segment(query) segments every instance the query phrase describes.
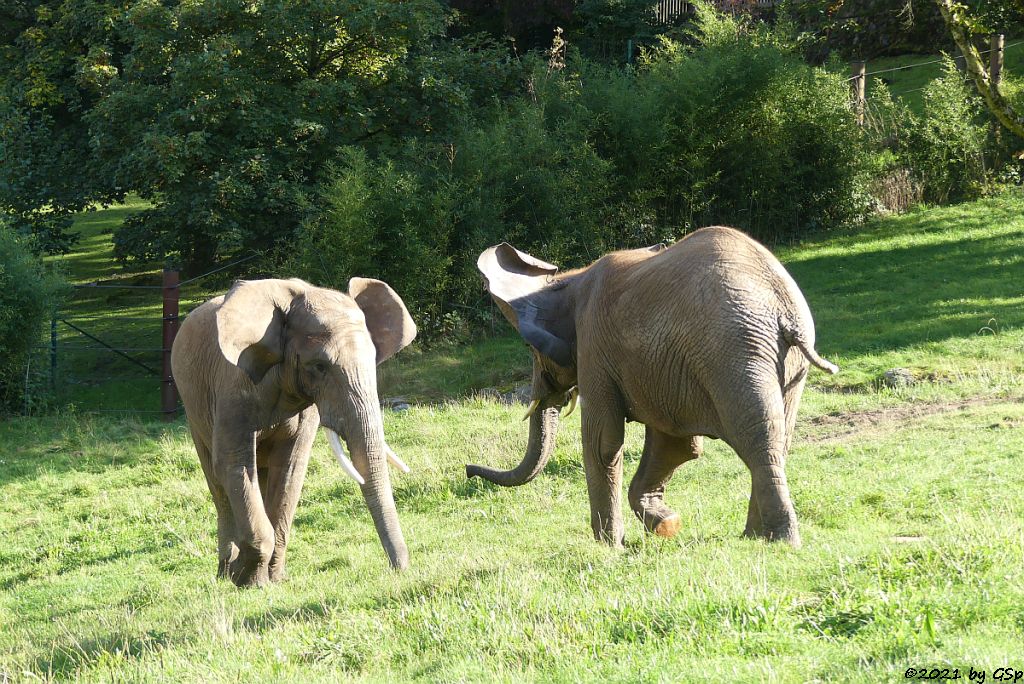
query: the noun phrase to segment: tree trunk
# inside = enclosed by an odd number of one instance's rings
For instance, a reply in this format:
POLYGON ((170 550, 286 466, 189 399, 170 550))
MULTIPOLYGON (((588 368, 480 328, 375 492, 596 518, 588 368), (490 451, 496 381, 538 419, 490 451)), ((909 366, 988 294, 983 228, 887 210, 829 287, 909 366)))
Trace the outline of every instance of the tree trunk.
POLYGON ((970 39, 970 33, 957 16, 957 9, 952 0, 935 0, 944 20, 965 60, 967 71, 974 81, 988 108, 1000 123, 1008 130, 1019 137, 1024 138, 1024 119, 1015 111, 1008 101, 999 91, 999 86, 993 84, 979 52, 970 39))

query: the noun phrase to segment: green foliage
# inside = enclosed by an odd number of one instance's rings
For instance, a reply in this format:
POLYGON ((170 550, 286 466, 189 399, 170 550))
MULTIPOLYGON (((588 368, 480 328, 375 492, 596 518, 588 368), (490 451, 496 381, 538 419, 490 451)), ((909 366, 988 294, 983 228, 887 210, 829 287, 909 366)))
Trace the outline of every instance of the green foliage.
POLYGON ((863 175, 860 136, 850 111, 844 81, 824 71, 806 66, 778 34, 747 32, 731 18, 702 12, 698 35, 702 46, 688 51, 668 41, 650 56, 636 79, 609 72, 592 76, 593 87, 583 94, 599 122, 597 150, 615 161, 623 187, 653 213, 653 224, 672 234, 711 223, 734 225, 765 241, 785 239, 817 226, 830 227, 855 219, 864 211, 859 189, 863 175))
POLYGON ((237 0, 168 6, 138 2, 127 14, 123 29, 132 50, 119 76, 107 86, 107 95, 87 114, 97 155, 117 184, 132 187, 156 205, 124 226, 117 242, 119 256, 147 259, 176 254, 191 265, 247 250, 269 250, 288 240, 295 230, 306 194, 339 144, 402 132, 426 115, 407 88, 409 51, 418 42, 429 42, 443 27, 443 13, 434 0, 407 3, 377 2, 358 7, 334 0, 308 0, 280 5, 258 5, 237 0))
POLYGON ((253 3, 242 0, 202 0, 186 3, 162 3, 145 0, 94 0, 72 3, 30 0, 0 11, 6 22, 0 37, 0 201, 0 208, 47 237, 47 249, 67 249, 67 212, 135 192, 153 205, 132 218, 119 232, 116 245, 120 259, 181 261, 197 266, 244 252, 273 250, 292 239, 313 188, 340 146, 353 145, 377 152, 391 150, 409 135, 442 134, 461 114, 483 105, 514 80, 519 65, 492 42, 474 36, 445 40, 447 9, 439 0, 376 1, 354 5, 340 0, 296 0, 283 3, 253 3))
POLYGON ((701 8, 697 50, 666 41, 634 71, 600 66, 575 53, 551 52, 547 61, 527 60, 526 94, 483 110, 453 127, 444 143, 407 142, 402 151, 380 159, 348 153, 324 185, 290 266, 311 278, 339 285, 355 274, 379 277, 395 286, 419 317, 435 321, 452 308, 480 310, 483 298, 474 264, 481 249, 505 240, 567 268, 585 264, 612 249, 676 239, 693 228, 714 223, 734 225, 768 242, 791 238, 816 227, 830 227, 859 218, 864 211, 861 137, 849 107, 845 81, 801 62, 784 35, 701 8))
POLYGON ((945 31, 942 19, 934 0, 803 0, 798 1, 789 0, 782 10, 804 34, 803 44, 808 56, 814 59, 822 59, 834 50, 847 59, 869 59, 888 54, 932 52, 937 48, 950 49, 953 44, 945 31))
MULTIPOLYGON (((506 240, 572 266, 590 260, 615 245, 616 235, 604 221, 606 196, 610 191, 609 164, 598 157, 585 139, 585 130, 574 117, 560 118, 541 105, 525 100, 511 106, 494 108, 482 124, 466 124, 453 133, 452 143, 441 145, 407 144, 400 156, 372 160, 356 150, 347 150, 321 190, 316 210, 304 227, 298 252, 288 268, 317 281, 341 287, 355 274, 385 279, 401 294, 429 340, 431 333, 447 333, 443 312, 464 307, 480 308, 486 301, 474 266, 479 252, 487 246, 506 240)), ((534 86, 538 91, 553 85, 543 69, 535 75, 534 86)))
POLYGON ((45 267, 33 252, 30 240, 20 236, 0 220, 0 413, 23 410, 25 400, 26 376, 30 387, 34 387, 36 376, 31 374, 27 376, 32 347, 41 343, 44 325, 49 322, 63 288, 61 280, 45 267))
POLYGON ((628 41, 632 41, 635 49, 640 45, 652 39, 656 32, 654 13, 655 5, 647 0, 581 0, 574 9, 573 26, 568 29, 568 40, 589 57, 619 63, 625 61, 628 41))
POLYGON ((986 178, 985 156, 988 133, 981 100, 967 83, 952 61, 947 59, 943 75, 929 84, 923 92, 923 115, 910 132, 904 154, 925 187, 925 199, 941 203, 977 196, 986 178))
POLYGON ((349 278, 357 275, 381 278, 397 290, 414 316, 423 311, 439 312, 441 302, 437 299, 446 289, 451 259, 447 251, 450 238, 453 195, 445 191, 443 183, 430 183, 433 169, 417 172, 415 164, 400 166, 390 159, 371 161, 362 150, 350 148, 344 151, 321 191, 321 203, 304 226, 300 250, 289 268, 316 282, 346 291, 349 278))
POLYGON ((125 2, 117 0, 90 0, 86 2, 64 3, 51 0, 22 0, 0 3, 0 211, 8 216, 17 232, 35 235, 34 247, 54 254, 68 251, 75 239, 68 231, 73 213, 81 210, 94 201, 110 201, 123 198, 123 192, 111 185, 109 176, 93 168, 88 129, 81 115, 96 103, 100 83, 111 75, 111 52, 117 52, 112 27, 125 2))
POLYGON ((981 195, 988 183, 987 157, 991 155, 987 118, 981 101, 951 60, 947 60, 941 75, 923 87, 921 111, 917 112, 893 98, 884 84, 875 83, 868 104, 868 138, 873 149, 880 152, 885 166, 880 175, 898 176, 901 169, 920 189, 918 200, 940 203, 967 199, 981 195))

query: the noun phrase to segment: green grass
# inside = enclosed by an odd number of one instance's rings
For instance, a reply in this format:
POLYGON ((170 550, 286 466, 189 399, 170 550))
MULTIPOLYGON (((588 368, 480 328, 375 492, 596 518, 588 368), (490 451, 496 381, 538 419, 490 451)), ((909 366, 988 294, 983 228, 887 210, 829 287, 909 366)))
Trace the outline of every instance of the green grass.
MULTIPOLYGON (((867 62, 866 67, 867 77, 866 90, 869 97, 877 79, 887 85, 891 93, 896 97, 903 100, 912 110, 920 112, 923 104, 922 89, 941 75, 942 70, 941 55, 904 55, 876 58, 867 62)), ((1015 92, 1020 88, 1019 80, 1024 74, 1024 37, 1009 37, 1005 39, 1004 64, 1004 76, 1006 87, 1015 92)), ((988 66, 988 53, 981 55, 988 66)))
MULTIPOLYGON (((464 478, 463 463, 513 464, 526 443, 520 408, 469 397, 475 387, 510 385, 524 378, 529 355, 512 337, 486 340, 468 347, 403 353, 385 367, 388 392, 438 401, 384 416, 389 441, 414 470, 393 479, 413 567, 401 575, 390 572, 357 488, 341 475, 322 439, 317 441, 289 552, 290 580, 265 590, 242 591, 215 579, 214 511, 185 426, 75 413, 9 420, 0 431, 0 681, 320 681, 896 681, 908 667, 1020 667, 1024 627, 1024 197, 1010 194, 976 203, 909 214, 778 250, 815 311, 819 350, 844 368, 836 377, 813 372, 787 469, 805 543, 802 551, 741 539, 750 480, 738 458, 719 442, 709 442, 705 456, 680 468, 666 495, 685 523, 672 541, 650 538, 627 510, 627 549, 616 552, 591 541, 577 414, 567 420, 547 471, 532 484, 509 491, 464 478), (921 381, 909 388, 887 389, 877 379, 894 366, 910 368, 921 381)), ((628 425, 625 474, 631 477, 641 453, 641 426, 628 425)))
MULTIPOLYGON (((103 342, 92 340, 63 322, 58 323, 58 344, 57 401, 96 411, 137 410, 156 412, 160 410, 160 380, 162 336, 162 295, 160 289, 113 289, 107 286, 161 286, 162 270, 151 265, 119 264, 114 257, 112 233, 128 216, 147 207, 147 203, 134 198, 125 204, 81 213, 75 221, 71 230, 80 237, 70 253, 49 259, 76 287, 60 309, 58 317, 103 342), (102 344, 121 349, 135 361, 100 348, 102 344), (86 287, 94 284, 105 286, 96 288, 86 287)), ((216 274, 181 288, 180 311, 182 315, 230 285, 230 276, 216 274)), ((40 354, 40 368, 49 373, 49 361, 40 354)), ((259 261, 250 265, 253 274, 261 274, 259 261)), ((183 280, 200 274, 182 273, 183 280)))

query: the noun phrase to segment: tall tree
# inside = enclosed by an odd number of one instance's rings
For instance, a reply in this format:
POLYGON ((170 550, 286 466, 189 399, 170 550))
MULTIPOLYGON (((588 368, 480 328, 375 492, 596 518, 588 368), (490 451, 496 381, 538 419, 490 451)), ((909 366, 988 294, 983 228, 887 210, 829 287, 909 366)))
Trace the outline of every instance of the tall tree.
POLYGON ((50 251, 64 251, 72 241, 66 230, 72 213, 95 201, 113 200, 123 195, 100 174, 92 173, 88 131, 83 116, 99 99, 98 85, 108 78, 113 63, 123 51, 116 43, 114 27, 128 0, 84 0, 72 4, 57 0, 8 0, 0 4, 0 211, 8 216, 19 231, 35 233, 41 246, 50 251))
POLYGON ((154 205, 131 218, 114 237, 121 258, 174 259, 198 265, 242 251, 272 249, 287 243, 300 223, 313 189, 341 146, 356 145, 373 151, 386 149, 406 137, 441 131, 507 84, 515 70, 503 49, 472 37, 452 41, 444 38, 450 11, 441 0, 117 0, 7 0, 0 13, 0 212, 44 218, 76 210, 93 201, 110 201, 135 191, 154 205))

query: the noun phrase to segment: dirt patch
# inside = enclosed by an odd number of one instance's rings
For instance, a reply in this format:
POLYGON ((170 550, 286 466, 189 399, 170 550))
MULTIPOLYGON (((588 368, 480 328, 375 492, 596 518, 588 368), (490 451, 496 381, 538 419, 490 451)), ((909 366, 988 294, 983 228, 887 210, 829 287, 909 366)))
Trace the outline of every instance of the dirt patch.
MULTIPOLYGON (((852 412, 834 413, 818 416, 807 421, 801 421, 805 428, 809 426, 827 428, 824 432, 816 434, 798 434, 798 438, 805 442, 818 443, 838 440, 850 435, 877 432, 894 424, 914 420, 928 416, 949 413, 973 407, 1004 403, 1023 403, 1024 397, 976 397, 947 402, 915 403, 886 408, 852 412)), ((1020 421, 1010 421, 1014 424, 998 425, 992 427, 1013 427, 1020 421)))

